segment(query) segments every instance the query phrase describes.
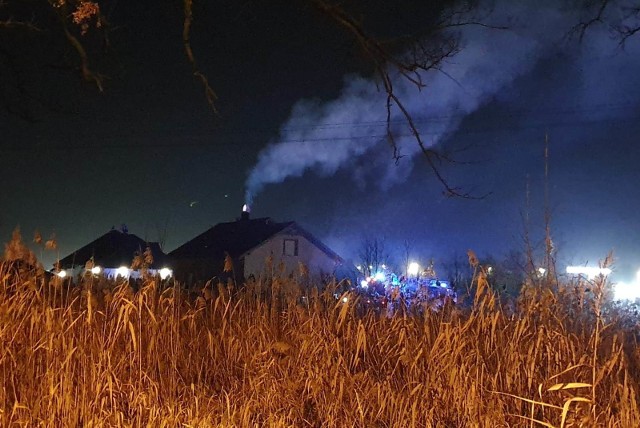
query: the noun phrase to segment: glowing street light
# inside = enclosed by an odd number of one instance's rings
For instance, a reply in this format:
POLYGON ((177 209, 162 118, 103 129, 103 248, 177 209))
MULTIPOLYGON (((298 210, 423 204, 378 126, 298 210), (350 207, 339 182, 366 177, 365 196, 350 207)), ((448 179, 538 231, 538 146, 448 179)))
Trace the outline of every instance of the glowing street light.
POLYGON ((91 273, 96 275, 100 274, 101 270, 102 269, 98 266, 93 266, 95 267, 91 268, 91 273))
POLYGON ((127 278, 129 275, 129 268, 125 266, 122 266, 116 269, 116 276, 121 276, 125 278, 127 278))
POLYGON ((56 275, 61 278, 65 278, 67 276, 67 272, 64 270, 62 270, 58 272, 57 271, 56 275))
POLYGON ((172 270, 168 268, 162 268, 161 270, 160 268, 159 274, 161 279, 164 280, 172 276, 172 270))
POLYGON ((407 271, 408 274, 413 276, 417 276, 419 272, 420 268, 419 264, 415 262, 411 262, 408 266, 407 271))

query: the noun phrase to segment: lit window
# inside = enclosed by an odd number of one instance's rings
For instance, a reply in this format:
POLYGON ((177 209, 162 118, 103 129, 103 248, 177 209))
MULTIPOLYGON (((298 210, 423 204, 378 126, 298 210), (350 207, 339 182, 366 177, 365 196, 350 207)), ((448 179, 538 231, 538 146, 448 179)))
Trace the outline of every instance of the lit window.
POLYGON ((298 256, 298 240, 296 239, 284 239, 283 244, 283 255, 288 256, 298 256))

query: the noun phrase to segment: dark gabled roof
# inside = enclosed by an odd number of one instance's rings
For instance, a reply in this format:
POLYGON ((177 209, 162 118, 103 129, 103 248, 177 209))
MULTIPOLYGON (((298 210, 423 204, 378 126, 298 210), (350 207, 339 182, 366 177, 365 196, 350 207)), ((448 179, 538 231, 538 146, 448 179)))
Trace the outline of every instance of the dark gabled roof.
POLYGON ((147 242, 133 234, 122 232, 118 230, 111 230, 90 243, 84 246, 60 260, 61 268, 66 269, 85 265, 87 261, 93 257, 95 265, 105 267, 109 267, 130 266, 136 253, 143 252, 148 246, 151 250, 154 261, 151 267, 156 268, 163 267, 166 256, 162 251, 157 242, 147 242))
POLYGON ((277 223, 268 218, 248 219, 244 218, 233 222, 220 223, 211 228, 170 252, 169 257, 173 259, 202 259, 219 260, 224 259, 226 252, 233 258, 236 258, 260 244, 293 223, 289 222, 277 223))

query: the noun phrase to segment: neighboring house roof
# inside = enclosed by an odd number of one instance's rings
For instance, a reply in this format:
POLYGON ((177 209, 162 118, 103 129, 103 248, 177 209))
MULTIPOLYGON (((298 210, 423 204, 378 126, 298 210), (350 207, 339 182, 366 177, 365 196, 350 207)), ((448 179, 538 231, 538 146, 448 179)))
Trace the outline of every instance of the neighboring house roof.
POLYGON ((95 240, 77 250, 60 260, 60 267, 66 269, 80 266, 84 266, 87 261, 93 257, 94 263, 99 266, 108 267, 130 266, 136 253, 143 252, 148 246, 151 250, 154 261, 151 268, 162 268, 166 257, 157 242, 147 242, 136 235, 113 229, 95 240))
POLYGON ((169 256, 174 259, 205 259, 219 260, 224 258, 227 252, 233 258, 239 257, 262 243, 284 229, 294 224, 294 222, 275 223, 269 218, 262 218, 252 219, 244 218, 233 222, 219 223, 186 243, 170 252, 169 256))

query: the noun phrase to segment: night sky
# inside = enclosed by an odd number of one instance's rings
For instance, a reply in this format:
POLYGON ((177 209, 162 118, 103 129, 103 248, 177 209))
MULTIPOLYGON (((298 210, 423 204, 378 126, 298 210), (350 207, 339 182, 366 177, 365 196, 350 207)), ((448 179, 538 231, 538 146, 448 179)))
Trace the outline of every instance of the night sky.
MULTIPOLYGON (((439 70, 423 76, 427 85, 420 91, 398 79, 396 89, 412 114, 426 142, 460 161, 439 165, 448 183, 483 199, 465 199, 446 196, 396 111, 391 120, 404 156, 397 165, 385 137, 385 97, 372 78, 372 69, 347 33, 304 2, 218 1, 195 4, 192 42, 196 59, 217 93, 219 116, 214 116, 183 52, 181 2, 118 2, 108 16, 114 27, 111 53, 95 57, 95 65, 108 77, 102 94, 72 71, 46 65, 61 58, 73 58, 54 35, 15 39, 15 34, 2 34, 2 46, 11 45, 29 58, 15 77, 2 61, 3 105, 24 107, 29 120, 6 109, 0 113, 0 178, 0 236, 6 242, 17 224, 28 241, 36 228, 46 237, 55 232, 61 257, 124 222, 131 232, 151 241, 164 238, 167 252, 213 225, 238 218, 248 188, 252 193, 252 216, 297 221, 344 257, 355 259, 364 237, 381 239, 399 263, 403 241, 409 241, 413 258, 444 260, 473 248, 479 255, 501 257, 510 250, 522 250, 523 216, 528 210, 531 235, 537 243, 543 239, 545 135, 549 146, 549 192, 552 233, 561 267, 569 263, 595 263, 613 249, 619 278, 626 278, 640 268, 639 190, 640 176, 640 36, 628 39, 624 47, 606 25, 593 26, 581 41, 567 35, 579 19, 579 12, 554 6, 560 2, 498 2, 486 22, 510 28, 501 30, 475 26, 461 29, 462 50, 439 70), (27 100, 8 88, 20 78, 39 101, 27 100)), ((434 15, 426 6, 396 6, 380 1, 358 6, 360 2, 346 2, 375 34, 387 37, 428 24, 434 15)))

